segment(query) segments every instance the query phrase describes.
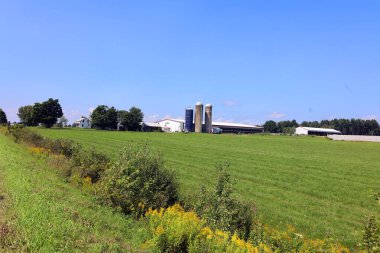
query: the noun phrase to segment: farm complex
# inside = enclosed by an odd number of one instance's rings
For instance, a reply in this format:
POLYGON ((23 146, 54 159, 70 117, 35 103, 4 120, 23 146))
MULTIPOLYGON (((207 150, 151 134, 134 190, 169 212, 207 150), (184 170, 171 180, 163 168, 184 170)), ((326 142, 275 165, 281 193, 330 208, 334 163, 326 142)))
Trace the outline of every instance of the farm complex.
POLYGON ((195 116, 193 108, 187 108, 185 111, 185 120, 175 119, 164 119, 156 122, 150 123, 142 122, 142 131, 149 132, 154 131, 161 130, 165 132, 185 132, 208 133, 242 133, 246 134, 259 133, 264 132, 264 128, 260 126, 244 124, 225 122, 216 122, 212 120, 212 104, 205 104, 204 117, 203 114, 203 104, 199 101, 195 106, 195 116))

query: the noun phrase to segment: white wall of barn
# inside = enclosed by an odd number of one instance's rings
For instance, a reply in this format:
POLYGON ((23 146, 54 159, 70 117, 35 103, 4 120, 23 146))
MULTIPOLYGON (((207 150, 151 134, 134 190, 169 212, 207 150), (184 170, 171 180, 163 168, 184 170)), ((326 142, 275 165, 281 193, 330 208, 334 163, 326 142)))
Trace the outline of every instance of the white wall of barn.
POLYGON ((157 122, 161 127, 162 127, 163 131, 176 132, 181 132, 183 131, 183 127, 184 123, 182 122, 170 120, 164 120, 157 122))

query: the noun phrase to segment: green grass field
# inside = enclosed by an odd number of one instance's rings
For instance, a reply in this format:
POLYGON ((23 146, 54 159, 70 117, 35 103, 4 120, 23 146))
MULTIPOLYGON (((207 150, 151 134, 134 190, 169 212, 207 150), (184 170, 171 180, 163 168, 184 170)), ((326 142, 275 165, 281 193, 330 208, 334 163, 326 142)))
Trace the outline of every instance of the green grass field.
POLYGON ((213 182, 215 173, 214 167, 218 162, 227 161, 231 163, 230 172, 236 180, 236 189, 242 199, 256 203, 259 214, 265 222, 282 229, 289 225, 295 226, 298 232, 316 238, 330 236, 352 248, 360 239, 366 215, 370 213, 380 215, 380 208, 371 196, 371 191, 380 191, 380 144, 374 143, 335 142, 322 138, 255 135, 212 135, 121 132, 69 129, 38 129, 37 131, 46 136, 54 138, 69 138, 88 146, 94 147, 113 156, 117 155, 119 148, 131 142, 146 142, 163 154, 167 167, 176 171, 179 178, 182 194, 191 193, 199 189, 201 184, 213 182))
POLYGON ((46 158, 33 155, 24 147, 16 144, 10 139, 0 133, 0 252, 7 252, 11 251, 18 252, 139 252, 134 249, 139 247, 143 240, 139 233, 141 224, 122 214, 114 212, 111 208, 98 205, 91 195, 65 182, 62 177, 58 175, 56 168, 49 166, 46 158))

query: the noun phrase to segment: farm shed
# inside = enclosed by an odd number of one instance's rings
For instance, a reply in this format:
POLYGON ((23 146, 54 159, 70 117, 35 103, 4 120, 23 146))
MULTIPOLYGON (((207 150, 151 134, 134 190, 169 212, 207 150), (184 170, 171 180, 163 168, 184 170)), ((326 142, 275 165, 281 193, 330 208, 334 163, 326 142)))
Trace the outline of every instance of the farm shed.
POLYGON ((298 135, 310 135, 325 136, 335 134, 342 134, 341 132, 334 129, 320 128, 304 127, 300 126, 302 127, 297 127, 295 133, 298 135))
POLYGON ((91 121, 87 118, 83 116, 72 124, 75 125, 73 126, 80 128, 91 128, 91 121))
POLYGON ((142 122, 141 125, 142 126, 141 129, 143 132, 150 132, 157 131, 161 131, 162 129, 161 125, 157 123, 150 123, 142 122))
POLYGON ((222 133, 242 133, 246 134, 261 133, 264 131, 264 128, 259 126, 243 124, 236 123, 218 122, 212 122, 212 127, 216 127, 222 129, 222 133))
POLYGON ((165 119, 155 123, 159 124, 164 132, 182 132, 184 129, 184 122, 183 120, 171 119, 165 119))

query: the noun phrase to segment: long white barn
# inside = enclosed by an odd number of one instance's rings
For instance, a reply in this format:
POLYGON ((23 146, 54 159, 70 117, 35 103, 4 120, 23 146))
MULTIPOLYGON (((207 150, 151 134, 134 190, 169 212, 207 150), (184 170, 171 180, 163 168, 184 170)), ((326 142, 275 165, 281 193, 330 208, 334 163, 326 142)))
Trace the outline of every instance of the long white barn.
POLYGON ((334 129, 321 128, 303 127, 302 126, 296 128, 296 132, 294 132, 298 135, 312 135, 325 136, 335 134, 342 134, 341 132, 334 129))

